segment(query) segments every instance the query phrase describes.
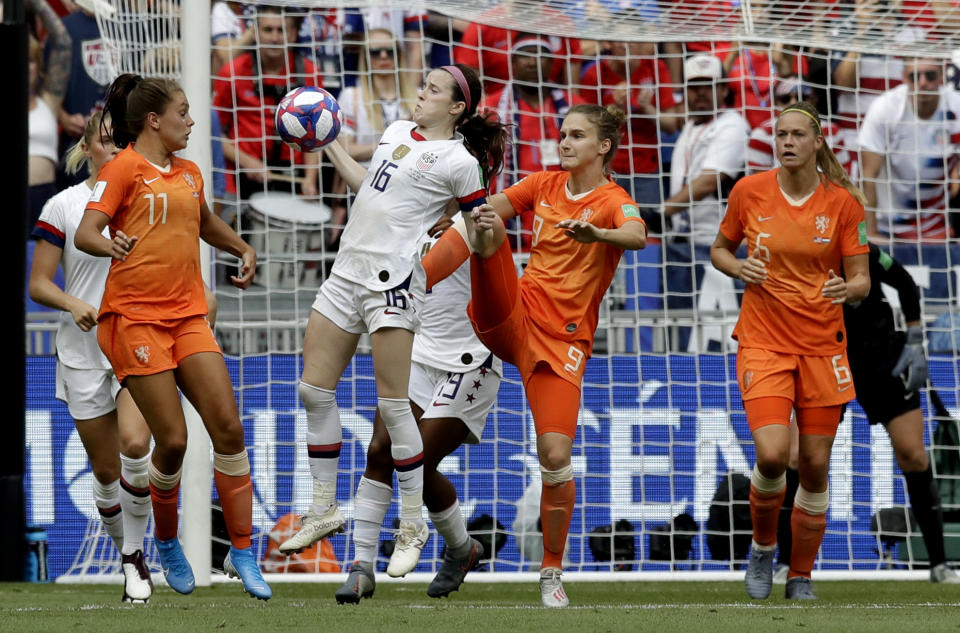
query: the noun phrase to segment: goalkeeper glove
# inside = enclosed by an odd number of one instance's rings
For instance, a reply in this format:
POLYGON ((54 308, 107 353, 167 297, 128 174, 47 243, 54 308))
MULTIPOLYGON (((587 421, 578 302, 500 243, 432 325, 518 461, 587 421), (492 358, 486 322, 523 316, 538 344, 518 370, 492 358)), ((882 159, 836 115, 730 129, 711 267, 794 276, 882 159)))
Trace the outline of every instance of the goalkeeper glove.
POLYGON ((928 367, 923 348, 923 334, 921 325, 908 326, 906 342, 899 358, 892 372, 892 376, 900 376, 904 383, 905 390, 909 393, 916 391, 926 384, 928 377, 928 367))

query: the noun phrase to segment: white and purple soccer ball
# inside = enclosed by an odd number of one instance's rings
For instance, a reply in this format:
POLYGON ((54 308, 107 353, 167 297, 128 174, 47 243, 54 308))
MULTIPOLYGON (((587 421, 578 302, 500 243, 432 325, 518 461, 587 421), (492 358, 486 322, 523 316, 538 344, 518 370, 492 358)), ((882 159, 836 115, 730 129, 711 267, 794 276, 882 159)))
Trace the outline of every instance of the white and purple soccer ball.
POLYGON ((290 90, 278 104, 275 116, 276 129, 282 140, 295 149, 305 152, 314 152, 333 141, 339 134, 342 122, 339 105, 333 96, 321 88, 310 86, 305 86, 290 90))

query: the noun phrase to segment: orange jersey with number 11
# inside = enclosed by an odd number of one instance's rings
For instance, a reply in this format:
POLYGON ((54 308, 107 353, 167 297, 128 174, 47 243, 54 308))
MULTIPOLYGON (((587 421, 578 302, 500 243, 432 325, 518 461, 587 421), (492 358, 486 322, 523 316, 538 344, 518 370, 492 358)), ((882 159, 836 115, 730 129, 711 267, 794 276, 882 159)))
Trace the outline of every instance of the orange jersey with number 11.
POLYGON ((777 169, 742 178, 732 190, 720 230, 727 239, 738 243, 746 237, 748 252, 766 262, 767 280, 761 284, 748 284, 744 293, 739 320, 733 334, 742 346, 790 354, 824 356, 842 352, 847 347, 841 306, 821 294, 831 269, 838 277, 843 275, 842 258, 868 253, 863 206, 842 186, 824 182, 801 206, 794 206, 784 197, 777 180, 777 169))
POLYGON ((99 314, 116 313, 133 320, 165 320, 207 314, 201 273, 199 243, 200 215, 204 200, 202 175, 195 163, 172 156, 169 171, 163 172, 135 151, 132 145, 122 151, 101 169, 86 209, 102 212, 110 218, 109 225, 112 236, 118 230, 131 237, 136 236, 138 241, 124 262, 113 259, 99 314))

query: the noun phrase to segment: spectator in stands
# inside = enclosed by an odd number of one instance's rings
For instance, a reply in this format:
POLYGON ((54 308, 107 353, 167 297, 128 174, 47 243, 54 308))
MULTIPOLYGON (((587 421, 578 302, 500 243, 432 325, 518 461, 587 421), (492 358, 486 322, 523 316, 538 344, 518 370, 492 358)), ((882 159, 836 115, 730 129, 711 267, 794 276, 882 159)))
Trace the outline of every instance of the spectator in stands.
POLYGON ((29 5, 39 16, 48 34, 47 46, 50 51, 47 69, 44 65, 41 44, 31 37, 29 45, 28 140, 28 184, 29 214, 27 218, 26 235, 30 235, 46 201, 57 193, 56 172, 58 157, 58 141, 57 118, 67 85, 71 55, 71 39, 60 20, 45 0, 29 0, 29 5))
POLYGON ((231 1, 220 1, 214 3, 211 9, 212 72, 215 73, 240 53, 252 47, 255 43, 256 30, 248 27, 243 15, 244 3, 231 1))
POLYGON ((373 29, 384 29, 390 31, 401 47, 408 67, 401 70, 409 72, 415 82, 421 82, 424 65, 424 57, 430 54, 425 47, 423 32, 429 17, 425 11, 405 9, 378 8, 369 7, 332 10, 333 15, 328 14, 326 26, 314 19, 314 33, 329 40, 339 35, 342 39, 340 50, 332 50, 333 54, 339 58, 342 52, 344 78, 343 86, 352 86, 356 81, 360 52, 359 48, 373 29), (327 31, 317 33, 318 27, 327 31))
MULTIPOLYGON (((486 97, 483 103, 484 110, 496 112, 501 122, 510 124, 511 140, 504 162, 504 170, 491 185, 491 193, 501 191, 528 175, 538 171, 560 169, 559 139, 562 120, 570 106, 583 101, 568 91, 549 88, 545 83, 554 62, 549 38, 528 33, 517 34, 511 50, 511 72, 514 80, 486 97)), ((534 213, 524 213, 519 216, 520 242, 513 245, 529 251, 534 213)))
POLYGON ((737 43, 726 55, 723 60, 724 71, 728 77, 733 96, 733 107, 744 116, 752 128, 760 125, 769 120, 773 113, 772 104, 772 93, 776 72, 771 58, 769 46, 763 44, 737 43))
MULTIPOLYGON (((720 59, 710 55, 699 55, 686 60, 684 67, 685 73, 687 118, 673 151, 670 179, 670 196, 663 204, 664 222, 671 221, 672 231, 665 226, 667 270, 666 274, 668 307, 675 309, 689 309, 693 307, 694 297, 701 286, 705 267, 710 261, 710 248, 723 215, 725 194, 744 170, 745 150, 748 141, 749 125, 737 111, 723 107, 728 98, 728 87, 722 83, 723 73, 720 59)), ((685 349, 689 332, 682 331, 677 345, 685 349)))
POLYGON ((252 193, 266 189, 294 191, 293 179, 298 183, 297 193, 314 197, 318 192, 318 154, 294 152, 277 138, 274 122, 275 107, 285 93, 296 86, 307 84, 323 86, 322 78, 313 63, 295 51, 293 47, 300 25, 300 17, 285 14, 280 7, 266 6, 259 9, 256 20, 257 44, 255 49, 238 55, 220 70, 214 83, 213 106, 217 110, 227 142, 222 145, 229 166, 236 170, 235 178, 228 178, 228 191, 238 192, 241 201, 247 200, 252 193), (295 178, 290 169, 297 166, 295 178))
POLYGON ((390 30, 378 27, 368 31, 366 42, 360 47, 359 72, 357 85, 343 89, 338 99, 344 123, 340 138, 347 151, 354 160, 366 167, 385 129, 395 121, 409 118, 416 104, 417 96, 417 86, 410 73, 398 73, 399 68, 409 68, 403 51, 390 30))
POLYGON ((621 145, 613 159, 611 166, 618 182, 639 205, 645 217, 658 207, 663 199, 661 182, 660 131, 674 133, 680 126, 679 117, 673 116, 679 109, 673 95, 672 78, 664 61, 657 58, 656 44, 647 42, 606 42, 602 56, 598 61, 584 70, 580 95, 586 100, 606 105, 615 105, 627 114, 627 124, 623 132, 621 145))
MULTIPOLYGON (((775 129, 776 115, 762 125, 752 129, 746 155, 747 173, 750 174, 771 169, 780 165, 775 156, 775 129)), ((819 109, 818 91, 812 88, 809 84, 803 83, 796 77, 785 77, 777 80, 774 90, 774 105, 778 115, 780 110, 796 103, 802 99, 819 109)), ((825 139, 849 175, 856 154, 844 147, 837 124, 824 122, 823 131, 825 139)))
MULTIPOLYGON (((509 53, 519 33, 491 25, 508 9, 498 5, 485 14, 485 24, 471 23, 465 30, 459 45, 454 47, 454 60, 477 68, 484 82, 484 92, 492 92, 498 90, 511 80, 511 62, 509 53)), ((575 84, 580 75, 580 64, 579 57, 581 52, 579 39, 552 36, 546 36, 550 43, 554 58, 547 82, 564 87, 575 84)), ((551 31, 576 32, 573 21, 568 17, 548 7, 530 16, 531 30, 538 30, 537 26, 549 27, 551 31)))
MULTIPOLYGON (((849 149, 857 147, 857 135, 863 119, 869 107, 880 94, 899 85, 902 79, 903 64, 899 58, 881 54, 862 54, 856 51, 833 52, 830 62, 832 69, 831 74, 832 98, 836 104, 833 120, 841 129, 840 138, 849 149)), ((914 28, 907 28, 892 32, 888 21, 877 19, 877 12, 886 4, 885 0, 855 0, 851 12, 838 28, 840 34, 852 34, 858 38, 888 38, 900 43, 908 43, 922 37, 922 32, 914 28)), ((854 161, 851 176, 856 180, 860 179, 859 157, 854 161)))
POLYGON ((943 85, 943 63, 937 59, 908 59, 904 65, 904 84, 886 92, 873 102, 864 119, 859 135, 864 189, 867 199, 867 232, 872 237, 885 236, 898 239, 943 241, 952 235, 948 217, 948 200, 954 195, 960 145, 960 95, 943 85), (878 183, 887 186, 878 189, 878 183))
POLYGON ((68 79, 61 106, 57 112, 57 120, 61 129, 59 145, 60 155, 57 183, 60 190, 81 182, 87 177, 86 173, 67 175, 61 167, 65 164, 63 153, 82 136, 86 121, 93 113, 101 108, 111 76, 106 56, 106 50, 93 11, 92 0, 78 0, 76 4, 80 9, 62 18, 62 23, 71 39, 71 57, 59 63, 53 55, 52 41, 48 38, 45 54, 47 70, 51 72, 62 63, 67 68, 58 68, 57 72, 65 72, 68 79))

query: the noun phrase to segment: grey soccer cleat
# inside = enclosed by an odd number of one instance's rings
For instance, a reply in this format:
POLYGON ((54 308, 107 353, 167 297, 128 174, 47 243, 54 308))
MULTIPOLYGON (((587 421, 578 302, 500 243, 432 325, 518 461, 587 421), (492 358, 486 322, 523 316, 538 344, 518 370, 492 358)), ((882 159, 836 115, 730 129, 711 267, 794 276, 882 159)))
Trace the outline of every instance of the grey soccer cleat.
POLYGON ((775 550, 771 549, 759 550, 752 547, 748 567, 745 574, 745 585, 748 595, 755 599, 766 599, 770 595, 773 582, 773 570, 775 550))
POLYGON ((373 596, 375 588, 375 578, 373 570, 370 565, 357 561, 352 564, 346 582, 335 593, 335 597, 339 605, 346 603, 355 604, 359 603, 363 598, 369 598, 373 596))
POLYGON ((934 583, 951 584, 956 584, 960 583, 960 576, 946 563, 941 563, 930 569, 930 581, 934 583))
POLYGON ((449 547, 445 552, 443 562, 435 577, 427 589, 428 596, 436 598, 447 597, 452 591, 457 591, 463 582, 467 573, 478 566, 480 560, 484 554, 484 546, 475 539, 471 538, 470 549, 467 555, 461 558, 455 558, 451 555, 449 547))
POLYGON ((788 600, 817 600, 817 596, 813 593, 812 586, 812 582, 810 578, 797 576, 787 580, 785 591, 785 598, 788 600))

